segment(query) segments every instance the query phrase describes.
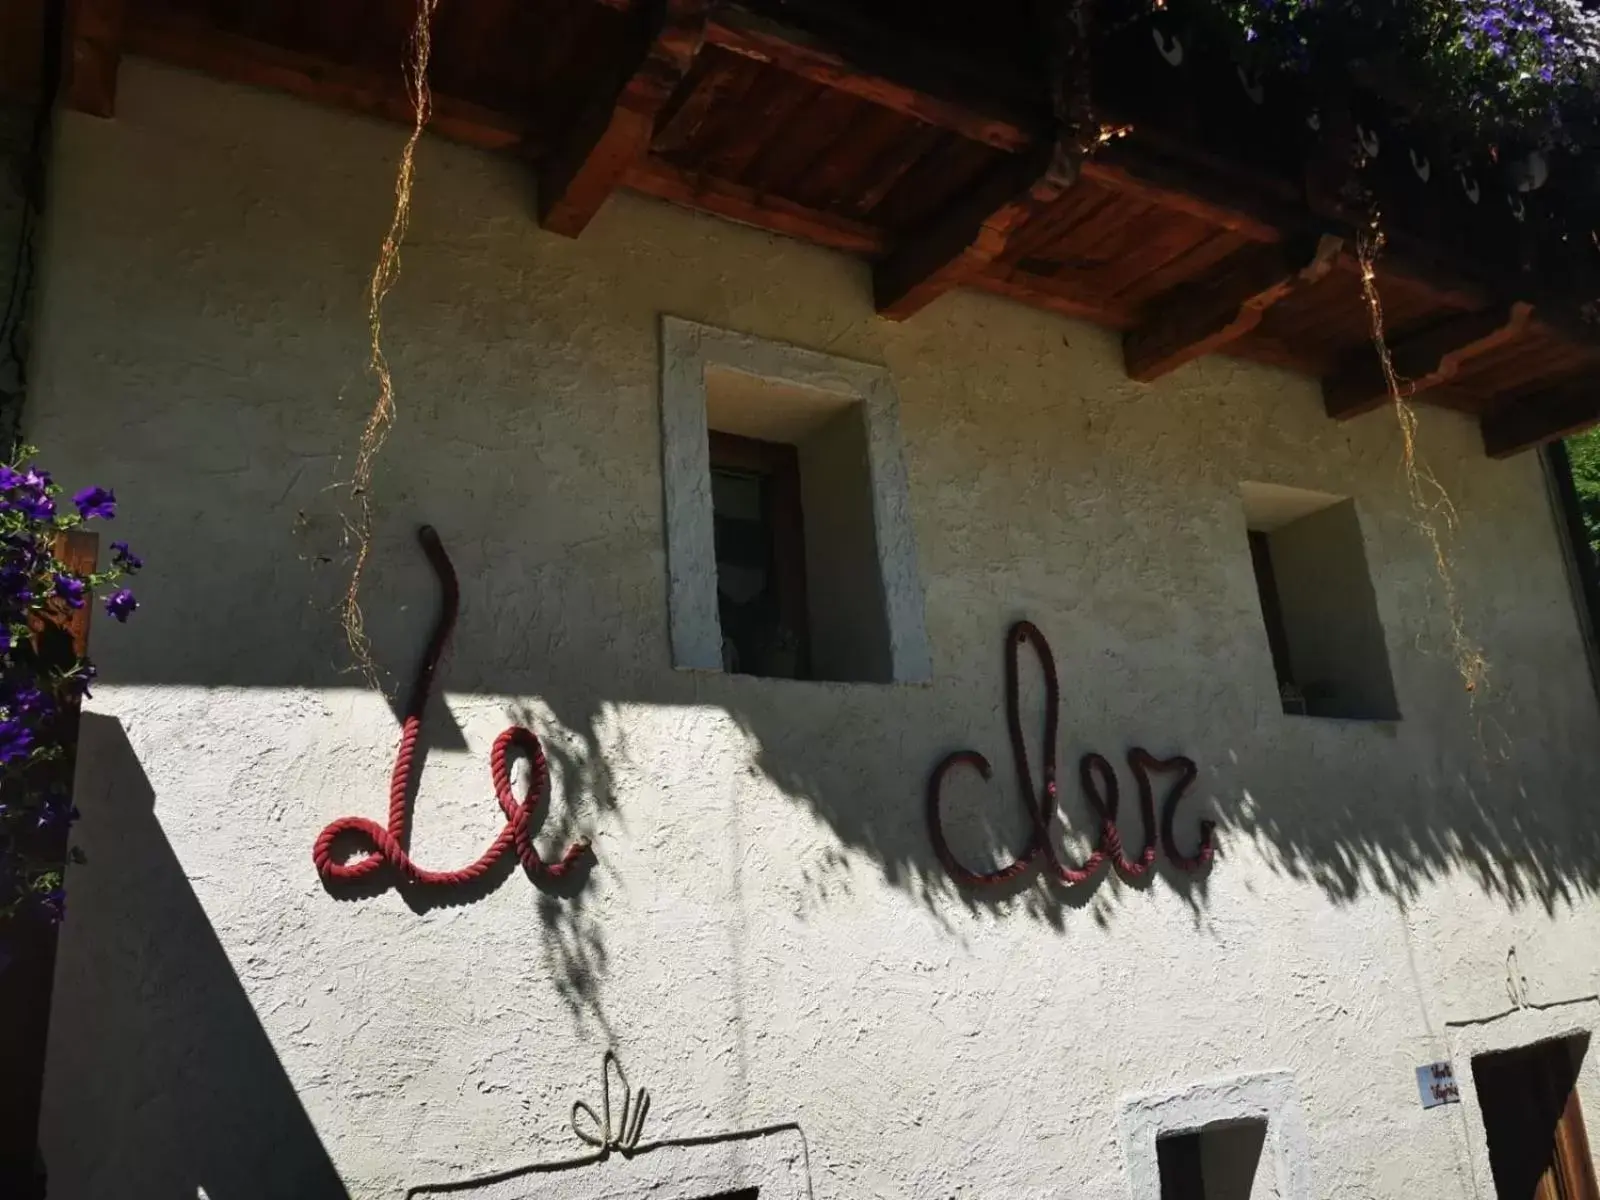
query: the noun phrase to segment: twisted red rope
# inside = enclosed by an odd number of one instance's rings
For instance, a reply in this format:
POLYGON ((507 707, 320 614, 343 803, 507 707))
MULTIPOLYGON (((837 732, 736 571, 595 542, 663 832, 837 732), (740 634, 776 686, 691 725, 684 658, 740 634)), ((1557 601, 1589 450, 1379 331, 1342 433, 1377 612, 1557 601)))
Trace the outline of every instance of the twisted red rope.
POLYGON ((520 862, 534 875, 555 880, 567 873, 590 846, 585 837, 570 846, 558 862, 546 863, 531 842, 532 815, 547 779, 546 760, 536 734, 520 725, 502 731, 491 750, 491 774, 497 800, 508 821, 492 844, 477 861, 457 871, 432 871, 418 865, 407 852, 408 832, 407 801, 415 771, 422 769, 416 744, 438 666, 459 611, 459 583, 435 529, 423 525, 417 536, 440 582, 444 604, 412 688, 391 780, 387 829, 363 817, 342 817, 326 827, 314 843, 313 860, 320 876, 329 881, 352 881, 372 875, 388 863, 409 883, 450 887, 475 880, 490 870, 507 850, 513 847, 520 862), (509 755, 513 748, 521 749, 531 761, 532 775, 526 799, 519 803, 512 792, 509 755), (360 834, 369 844, 365 855, 347 864, 332 860, 333 841, 346 833, 360 834))
POLYGON ((1210 863, 1214 854, 1214 821, 1202 821, 1200 850, 1192 857, 1179 852, 1172 829, 1178 805, 1198 774, 1196 763, 1184 756, 1158 760, 1140 747, 1129 750, 1128 761, 1138 785, 1146 841, 1137 859, 1127 858, 1118 829, 1119 789, 1115 770, 1106 758, 1091 752, 1080 760, 1079 771, 1082 787, 1101 824, 1097 847, 1081 867, 1061 863, 1048 830, 1058 804, 1056 745, 1059 722, 1059 681, 1054 658, 1042 633, 1029 621, 1019 621, 1008 631, 1006 664, 1007 718, 1021 797, 1029 819, 1030 833, 1024 849, 1011 863, 990 872, 975 872, 961 864, 950 849, 942 825, 942 787, 949 770, 959 765, 971 766, 987 780, 993 778, 991 765, 981 753, 967 749, 949 755, 937 765, 930 780, 927 799, 930 830, 936 854, 949 873, 959 881, 976 886, 996 885, 1020 876, 1042 857, 1057 878, 1069 886, 1088 882, 1108 860, 1129 878, 1139 878, 1153 866, 1156 856, 1155 803, 1150 773, 1180 772, 1165 803, 1160 826, 1161 842, 1168 856, 1181 870, 1196 871, 1210 863), (1043 788, 1036 796, 1023 730, 1020 703, 1020 646, 1032 643, 1045 679, 1045 720, 1043 788))

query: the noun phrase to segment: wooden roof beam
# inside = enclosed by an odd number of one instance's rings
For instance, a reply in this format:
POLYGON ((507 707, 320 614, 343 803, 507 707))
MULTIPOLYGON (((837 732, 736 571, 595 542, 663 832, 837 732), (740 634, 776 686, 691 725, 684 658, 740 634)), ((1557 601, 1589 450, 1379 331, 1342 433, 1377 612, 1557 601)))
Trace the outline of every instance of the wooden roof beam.
POLYGON ((1483 418, 1480 423, 1486 453, 1493 459, 1502 459, 1582 431, 1600 422, 1600 386, 1592 375, 1585 375, 1536 394, 1511 401, 1483 418))
POLYGON ((1344 245, 1342 239, 1330 235, 1294 239, 1282 244, 1246 248, 1223 262, 1210 275, 1179 287, 1153 302, 1151 313, 1143 323, 1124 336, 1124 357, 1129 376, 1148 383, 1199 357, 1220 351, 1257 326, 1269 308, 1297 290, 1325 278, 1335 265, 1344 245))
POLYGON ((881 315, 898 321, 911 316, 940 295, 985 271, 1003 254, 1015 232, 1055 202, 1078 179, 1078 164, 1063 142, 1043 151, 1033 151, 1007 163, 941 216, 925 232, 906 241, 892 256, 876 265, 873 278, 876 308, 881 315))
MULTIPOLYGON (((1519 301, 1504 307, 1459 316, 1396 343, 1390 351, 1395 372, 1412 396, 1452 381, 1467 364, 1518 339, 1532 321, 1533 305, 1519 301)), ((1329 417, 1342 421, 1383 406, 1390 398, 1388 384, 1375 350, 1364 346, 1323 382, 1324 405, 1329 417)))
POLYGON ((631 167, 647 155, 657 117, 682 83, 704 41, 708 0, 654 0, 638 14, 638 37, 624 62, 620 79, 613 78, 600 88, 570 125, 565 139, 553 146, 538 165, 538 216, 542 227, 573 238, 580 234, 631 167))

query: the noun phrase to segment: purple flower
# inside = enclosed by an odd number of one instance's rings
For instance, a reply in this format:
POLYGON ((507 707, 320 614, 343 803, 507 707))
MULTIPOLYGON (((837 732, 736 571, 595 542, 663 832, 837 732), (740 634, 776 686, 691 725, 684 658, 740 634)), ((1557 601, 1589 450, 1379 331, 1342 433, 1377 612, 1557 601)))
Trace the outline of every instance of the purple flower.
POLYGON ((138 607, 137 601, 130 589, 122 588, 105 598, 104 605, 106 612, 120 622, 124 622, 138 607))
POLYGON ((86 520, 95 518, 114 519, 116 504, 114 492, 100 487, 90 487, 76 492, 73 498, 81 517, 86 520))
POLYGON ((14 719, 0 720, 0 763, 8 764, 26 757, 30 751, 34 737, 31 731, 14 719))
POLYGON ((143 567, 144 563, 141 557, 132 552, 127 542, 123 541, 112 542, 113 562, 116 567, 129 574, 135 573, 143 567))
POLYGON ((53 708, 50 698, 39 688, 30 684, 22 684, 8 695, 0 699, 0 706, 14 716, 49 714, 53 708))
POLYGON ((67 603, 70 608, 77 609, 83 607, 85 600, 86 586, 84 581, 74 576, 58 572, 54 575, 55 594, 67 603))
POLYGON ((31 605, 34 598, 31 586, 32 578, 27 570, 15 566, 0 567, 0 605, 9 608, 24 609, 31 605))
POLYGON ((24 488, 9 502, 11 506, 20 511, 32 521, 41 522, 51 520, 55 514, 55 505, 53 499, 42 492, 29 488, 24 488))

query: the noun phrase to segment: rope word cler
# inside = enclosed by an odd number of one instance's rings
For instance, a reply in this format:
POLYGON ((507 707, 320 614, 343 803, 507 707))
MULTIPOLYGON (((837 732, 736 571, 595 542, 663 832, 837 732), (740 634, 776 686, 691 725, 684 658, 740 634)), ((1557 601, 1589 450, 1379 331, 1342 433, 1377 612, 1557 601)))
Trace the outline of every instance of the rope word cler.
POLYGON ((1128 858, 1118 828, 1119 789, 1115 770, 1107 759, 1096 753, 1085 754, 1078 767, 1082 787, 1101 823, 1100 843, 1081 867, 1062 864, 1048 830, 1058 805, 1056 746, 1059 721, 1059 683, 1054 658, 1042 633, 1028 620, 1013 625, 1007 637, 1007 716, 1020 791, 1031 827, 1027 845, 1011 863, 988 872, 973 871, 959 862, 948 845, 942 825, 942 788, 947 775, 954 766, 970 765, 987 780, 993 777, 990 762, 980 753, 969 749, 952 753, 937 765, 929 782, 927 802, 930 831, 936 853, 949 874, 958 881, 973 886, 996 886, 1024 874, 1041 858, 1060 881, 1072 887, 1092 880, 1108 860, 1128 878, 1140 878, 1153 866, 1157 853, 1155 807, 1150 773, 1177 773, 1178 777, 1163 806, 1159 839, 1169 859, 1180 869, 1197 873, 1214 859, 1214 821, 1202 820, 1200 845, 1195 856, 1184 855, 1176 845, 1173 828, 1177 807, 1197 776, 1197 765, 1185 756, 1159 760, 1140 747, 1130 750, 1127 757, 1139 788, 1145 843, 1137 858, 1128 858), (1044 779, 1037 800, 1022 727, 1019 658, 1022 644, 1031 643, 1042 667, 1045 685, 1044 779))
POLYGON ((537 736, 526 727, 514 726, 501 733, 492 747, 490 762, 493 787, 507 824, 479 859, 458 871, 433 871, 418 865, 405 848, 409 839, 407 801, 416 774, 422 768, 416 745, 438 665, 456 621, 459 608, 459 582, 435 529, 423 525, 417 537, 442 587, 443 606, 411 691, 391 780, 387 828, 363 817, 342 817, 326 827, 314 843, 313 860, 319 875, 326 881, 355 881, 372 875, 388 863, 407 883, 445 887, 467 884, 486 874, 511 848, 525 868, 536 877, 554 880, 567 874, 590 848, 587 837, 575 841, 556 863, 545 863, 532 843, 533 812, 547 781, 547 763, 537 736), (525 799, 517 801, 511 785, 510 754, 520 749, 529 759, 532 774, 525 799), (333 860, 333 844, 342 834, 357 834, 367 842, 366 854, 347 864, 333 860))

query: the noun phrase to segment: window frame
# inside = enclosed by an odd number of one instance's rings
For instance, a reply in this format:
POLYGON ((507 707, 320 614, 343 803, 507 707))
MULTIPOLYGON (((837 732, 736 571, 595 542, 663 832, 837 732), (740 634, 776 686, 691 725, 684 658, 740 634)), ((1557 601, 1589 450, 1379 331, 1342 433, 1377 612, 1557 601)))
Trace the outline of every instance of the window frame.
POLYGON ((1279 1200, 1316 1200, 1312 1185, 1309 1137, 1292 1072, 1276 1071, 1197 1084, 1171 1094, 1135 1097, 1124 1102, 1121 1117, 1122 1146, 1132 1200, 1161 1200, 1161 1181, 1157 1143, 1164 1136, 1201 1131, 1210 1126, 1240 1120, 1263 1120, 1267 1127, 1260 1170, 1273 1170, 1279 1200))
MULTIPOLYGON (((887 634, 890 685, 930 683, 932 667, 898 414, 898 398, 887 368, 810 350, 663 314, 661 377, 662 454, 671 656, 676 669, 722 672, 722 641, 718 616, 707 413, 707 373, 714 367, 797 388, 834 394, 861 405, 872 496, 871 516, 887 634)), ((849 688, 882 684, 840 683, 849 688)))

